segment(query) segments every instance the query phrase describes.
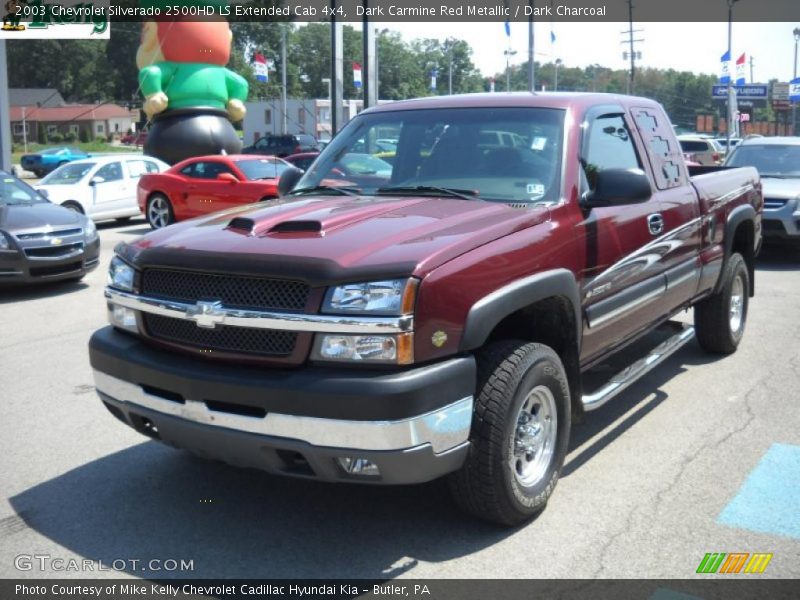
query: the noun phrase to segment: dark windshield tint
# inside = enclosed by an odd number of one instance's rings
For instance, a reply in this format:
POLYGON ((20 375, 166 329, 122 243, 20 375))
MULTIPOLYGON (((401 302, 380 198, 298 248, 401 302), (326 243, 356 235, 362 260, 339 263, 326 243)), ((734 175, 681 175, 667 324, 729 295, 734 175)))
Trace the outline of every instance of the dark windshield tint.
POLYGON ((250 160, 242 160, 236 162, 237 167, 240 169, 248 180, 254 180, 278 178, 289 165, 281 161, 270 159, 252 159, 250 160))
POLYGON ((12 205, 38 203, 48 202, 36 193, 32 188, 16 179, 4 173, 0 173, 0 205, 12 205))
POLYGON ((363 114, 351 121, 326 148, 297 185, 296 190, 321 186, 356 186, 365 194, 373 194, 379 189, 388 194, 387 188, 420 186, 468 190, 480 199, 514 203, 558 200, 560 196, 561 163, 564 111, 554 109, 505 107, 499 108, 428 109, 363 114), (387 151, 386 139, 396 141, 395 148, 387 151))
POLYGON ((747 166, 755 167, 763 175, 777 175, 800 178, 800 145, 757 144, 736 146, 726 165, 734 167, 747 166))

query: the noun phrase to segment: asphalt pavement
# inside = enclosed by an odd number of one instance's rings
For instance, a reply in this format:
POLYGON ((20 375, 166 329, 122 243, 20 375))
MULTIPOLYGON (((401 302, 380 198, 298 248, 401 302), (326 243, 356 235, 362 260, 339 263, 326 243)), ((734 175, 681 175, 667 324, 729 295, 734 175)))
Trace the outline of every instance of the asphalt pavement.
POLYGON ((102 265, 82 282, 0 291, 0 492, 0 577, 113 577, 119 572, 69 570, 119 566, 125 576, 147 577, 380 578, 693 578, 706 552, 772 553, 763 577, 798 578, 800 570, 800 249, 769 248, 760 256, 745 338, 736 354, 722 358, 705 355, 693 341, 655 371, 575 427, 563 475, 546 511, 537 520, 516 529, 501 529, 460 515, 441 482, 409 487, 367 487, 287 479, 204 461, 149 440, 114 420, 95 395, 87 350, 89 335, 106 322, 102 289, 114 245, 149 231, 144 221, 101 225, 102 265), (173 569, 170 560, 186 561, 186 570, 173 569))

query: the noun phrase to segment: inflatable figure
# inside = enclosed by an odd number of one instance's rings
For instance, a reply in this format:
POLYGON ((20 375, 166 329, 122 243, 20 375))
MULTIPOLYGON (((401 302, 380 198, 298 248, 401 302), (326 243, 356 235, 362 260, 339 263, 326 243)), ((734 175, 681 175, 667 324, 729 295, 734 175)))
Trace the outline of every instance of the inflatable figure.
POLYGON ((224 153, 233 154, 240 152, 241 142, 231 123, 242 119, 245 114, 244 102, 248 93, 248 84, 244 78, 226 68, 230 55, 232 33, 227 22, 222 18, 218 20, 207 20, 144 22, 142 32, 141 43, 136 56, 141 90, 145 98, 143 110, 152 121, 144 147, 145 153, 172 164, 193 156, 224 153))
POLYGON ((27 0, 9 0, 5 4, 5 9, 7 12, 3 19, 2 30, 7 31, 23 31, 27 28, 21 24, 22 17, 20 12, 27 0))

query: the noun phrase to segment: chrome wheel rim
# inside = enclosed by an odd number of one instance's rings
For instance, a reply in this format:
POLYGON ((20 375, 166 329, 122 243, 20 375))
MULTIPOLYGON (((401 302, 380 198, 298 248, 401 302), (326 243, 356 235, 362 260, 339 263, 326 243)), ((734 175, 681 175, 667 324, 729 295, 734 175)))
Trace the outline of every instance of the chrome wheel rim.
POLYGON ((167 226, 169 219, 169 207, 165 198, 157 197, 152 199, 148 210, 148 217, 149 221, 154 228, 161 228, 167 226))
POLYGON ((516 419, 514 433, 511 442, 509 465, 517 481, 525 487, 529 487, 540 481, 545 475, 551 463, 554 454, 557 434, 557 416, 555 399, 550 389, 544 386, 536 386, 527 395, 522 403, 516 419))
POLYGON ((736 333, 741 329, 744 316, 744 283, 740 274, 734 280, 731 289, 729 309, 729 321, 731 332, 736 333))

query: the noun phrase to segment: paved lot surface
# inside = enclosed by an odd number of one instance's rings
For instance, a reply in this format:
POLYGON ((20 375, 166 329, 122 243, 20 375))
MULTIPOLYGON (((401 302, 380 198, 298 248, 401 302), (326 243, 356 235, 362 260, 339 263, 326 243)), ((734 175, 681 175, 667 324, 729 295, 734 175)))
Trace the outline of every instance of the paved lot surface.
POLYGON ((133 576, 260 577, 488 577, 521 578, 556 577, 691 577, 706 552, 768 552, 774 555, 763 577, 800 577, 799 515, 800 443, 800 251, 772 250, 761 256, 746 336, 737 355, 721 359, 707 357, 694 342, 575 429, 562 480, 545 514, 523 528, 503 530, 464 518, 453 507, 441 483, 399 488, 368 488, 290 480, 205 462, 146 439, 115 421, 95 396, 86 347, 91 332, 105 324, 102 288, 114 244, 148 231, 143 221, 124 226, 101 226, 103 249, 101 267, 80 283, 0 292, 0 482, 0 577, 78 577, 77 572, 15 570, 15 556, 36 554, 98 561, 170 559, 193 560, 193 573, 156 573, 140 563, 125 570, 133 576))

